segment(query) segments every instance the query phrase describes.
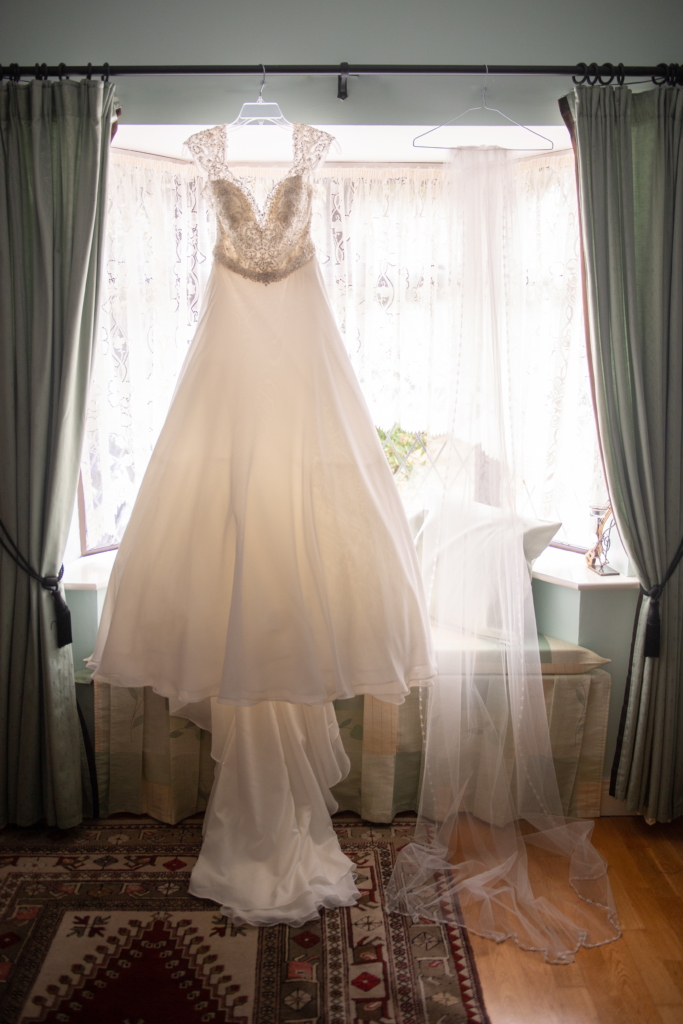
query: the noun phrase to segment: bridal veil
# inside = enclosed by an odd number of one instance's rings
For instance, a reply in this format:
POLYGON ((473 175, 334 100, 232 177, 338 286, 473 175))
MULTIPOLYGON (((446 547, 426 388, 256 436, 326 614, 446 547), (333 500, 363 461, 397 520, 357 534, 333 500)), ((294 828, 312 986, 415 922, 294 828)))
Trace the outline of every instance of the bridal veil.
POLYGON ((543 400, 525 390, 525 366, 516 356, 525 326, 525 265, 518 220, 519 191, 514 153, 493 149, 456 149, 446 169, 450 185, 450 261, 442 286, 450 291, 452 343, 429 433, 442 454, 415 479, 409 500, 437 646, 438 678, 423 702, 426 733, 425 763, 416 839, 399 854, 388 896, 390 909, 419 918, 451 921, 499 942, 511 937, 521 948, 540 951, 552 963, 571 963, 578 948, 612 942, 620 933, 605 862, 591 843, 592 822, 565 818, 561 804, 549 738, 525 538, 529 526, 517 512, 521 492, 518 412, 523 403, 543 400))

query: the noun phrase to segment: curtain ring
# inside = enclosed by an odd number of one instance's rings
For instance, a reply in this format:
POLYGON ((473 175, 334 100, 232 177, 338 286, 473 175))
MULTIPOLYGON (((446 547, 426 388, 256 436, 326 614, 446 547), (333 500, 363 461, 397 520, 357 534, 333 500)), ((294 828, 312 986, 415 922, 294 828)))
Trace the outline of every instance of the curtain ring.
POLYGON ((86 71, 87 80, 90 81, 92 80, 92 63, 89 62, 87 66, 87 73, 86 71))
POLYGON ((618 66, 616 74, 617 83, 619 86, 623 86, 625 81, 624 66, 621 62, 618 66))
POLYGON ((43 81, 48 81, 49 76, 48 73, 48 68, 46 63, 41 64, 41 76, 43 81))
POLYGON ((66 66, 64 62, 61 62, 58 67, 58 73, 59 81, 62 81, 63 77, 69 78, 65 75, 66 70, 66 66))
MULTIPOLYGON (((571 77, 575 85, 580 85, 587 84, 594 87, 599 82, 602 84, 608 84, 602 82, 601 75, 601 68, 594 62, 588 65, 584 62, 581 62, 575 66, 582 71, 582 76, 579 80, 576 75, 571 77)), ((613 70, 610 64, 605 66, 613 70)))
POLYGON ((36 62, 34 69, 34 75, 36 80, 40 80, 41 78, 41 70, 40 65, 36 62))
POLYGON ((587 79, 588 74, 588 70, 587 66, 585 62, 581 62, 576 65, 578 69, 580 69, 582 76, 580 79, 575 75, 572 76, 572 80, 575 85, 581 85, 585 83, 587 79))
POLYGON ((10 79, 16 83, 18 83, 20 79, 19 70, 19 66, 16 62, 9 65, 9 75, 10 79))
POLYGON ((4 71, 3 66, 4 65, 0 64, 0 82, 2 82, 4 77, 4 71))
POLYGON ((602 85, 610 85, 614 79, 615 75, 615 71, 614 66, 610 63, 606 63, 603 67, 609 70, 609 77, 603 80, 602 73, 602 68, 598 68, 597 81, 602 85))
POLYGON ((101 80, 108 83, 109 81, 110 69, 109 65, 106 61, 103 65, 104 74, 101 76, 101 80))
POLYGON ((658 74, 653 75, 651 79, 654 85, 661 86, 667 84, 667 81, 669 73, 669 69, 667 65, 663 63, 657 64, 657 70, 658 74))

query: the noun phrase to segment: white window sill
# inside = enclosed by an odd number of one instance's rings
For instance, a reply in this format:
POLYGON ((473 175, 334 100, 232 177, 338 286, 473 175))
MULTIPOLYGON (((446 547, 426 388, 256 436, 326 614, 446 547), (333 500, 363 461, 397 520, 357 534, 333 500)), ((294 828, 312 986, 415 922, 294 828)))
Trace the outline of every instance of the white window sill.
MULTIPOLYGON (((533 569, 533 578, 578 590, 621 589, 638 589, 639 585, 637 578, 623 575, 601 577, 586 566, 583 555, 554 548, 547 548, 535 561, 533 569)), ((64 585, 66 590, 93 590, 106 589, 117 552, 113 550, 81 557, 65 566, 64 585)))
POLYGON ((106 589, 117 552, 116 550, 111 550, 81 557, 66 565, 63 580, 65 590, 95 590, 106 589))
POLYGON ((578 590, 638 589, 640 584, 637 578, 625 575, 601 576, 589 569, 585 562, 584 555, 555 548, 548 548, 534 561, 532 578, 578 590))

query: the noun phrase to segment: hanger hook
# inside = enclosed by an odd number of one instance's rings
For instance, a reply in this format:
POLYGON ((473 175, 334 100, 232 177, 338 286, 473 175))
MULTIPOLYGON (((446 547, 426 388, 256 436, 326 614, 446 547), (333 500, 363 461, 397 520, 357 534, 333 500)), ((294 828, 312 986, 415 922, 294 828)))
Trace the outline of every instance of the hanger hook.
POLYGON ((260 88, 258 102, 263 102, 262 96, 263 90, 266 84, 266 72, 265 65, 262 63, 263 74, 262 81, 260 88))

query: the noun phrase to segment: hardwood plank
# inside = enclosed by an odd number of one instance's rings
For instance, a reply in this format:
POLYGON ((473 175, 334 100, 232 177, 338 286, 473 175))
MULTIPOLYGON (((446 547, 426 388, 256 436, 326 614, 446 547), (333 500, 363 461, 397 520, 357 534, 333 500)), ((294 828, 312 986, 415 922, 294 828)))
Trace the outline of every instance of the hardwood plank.
POLYGON ((663 958, 672 959, 683 959, 683 924, 679 925, 677 921, 677 913, 680 903, 675 896, 663 901, 656 900, 650 892, 641 890, 631 892, 631 898, 636 910, 646 924, 648 932, 652 937, 659 955, 663 958))
POLYGON ((646 881, 653 894, 659 899, 667 899, 672 896, 680 895, 676 891, 674 884, 676 875, 667 875, 663 874, 654 860, 650 849, 646 847, 638 847, 636 848, 628 848, 628 854, 634 861, 640 873, 646 881))
POLYGON ((640 837, 644 835, 642 828, 643 820, 635 816, 608 816, 594 820, 593 841, 598 848, 603 840, 612 846, 616 840, 622 845, 630 844, 636 846, 640 845, 640 837))
POLYGON ((678 1007, 659 1007, 659 1013, 662 1024, 683 1024, 683 1015, 678 1007))
POLYGON ((521 971, 519 976, 509 969, 508 964, 511 955, 508 949, 503 948, 511 945, 510 940, 500 945, 470 933, 470 940, 481 982, 486 1009, 493 1024, 517 1024, 529 1009, 532 1002, 521 984, 521 971))
POLYGON ((610 871, 609 877, 619 918, 620 925, 623 930, 628 928, 637 929, 642 929, 645 925, 643 915, 640 914, 631 899, 627 889, 623 883, 620 875, 616 872, 610 871))
MULTIPOLYGON (((509 941, 500 945, 471 936, 487 1008, 493 1024, 683 1024, 683 820, 649 828, 641 818, 627 817, 596 820, 593 841, 608 862, 610 878, 624 936, 610 945, 578 951, 575 964, 565 966, 547 965, 539 955, 522 951, 509 941)), ((564 899, 567 878, 557 865, 540 860, 533 866, 540 871, 537 891, 552 900, 564 899)))
POLYGON ((662 1024, 656 1007, 640 973, 637 963, 623 939, 587 953, 600 955, 591 958, 592 963, 582 964, 587 989, 598 1012, 601 1024, 662 1024))
POLYGON ((581 970, 579 965, 548 965, 540 955, 521 950, 510 940, 499 945, 471 934, 471 940, 484 994, 485 1005, 493 1024, 602 1024, 585 985, 558 985, 557 981, 572 975, 576 978, 581 970))
POLYGON ((569 988, 580 988, 585 989, 585 982, 578 954, 577 959, 573 964, 560 965, 553 965, 552 972, 549 977, 556 990, 561 990, 569 988))
POLYGON ((663 960, 662 962, 674 983, 683 997, 683 963, 678 960, 663 960))
POLYGON ((683 900, 679 897, 671 897, 665 900, 656 900, 656 910, 653 906, 652 923, 648 922, 649 927, 655 927, 654 922, 658 921, 656 927, 662 931, 662 939, 668 946, 668 951, 664 948, 663 956, 670 959, 683 959, 683 900))
POLYGON ((636 889, 648 889, 648 882, 631 855, 633 851, 626 848, 617 837, 613 845, 598 847, 600 851, 607 861, 610 877, 614 874, 618 875, 629 893, 636 889))
MULTIPOLYGON (((670 872, 662 875, 678 898, 679 899, 683 899, 683 872, 670 872)), ((648 851, 654 863, 655 859, 652 851, 648 851)))
POLYGON ((646 931, 625 930, 623 939, 633 956, 634 960, 656 1006, 677 1005, 683 1010, 683 998, 675 982, 672 978, 659 954, 655 945, 646 931))
POLYGON ((608 848, 612 846, 617 838, 620 838, 622 834, 621 818, 615 817, 606 817, 595 820, 592 836, 592 840, 595 846, 604 854, 605 851, 602 847, 608 848))
POLYGON ((557 1020, 559 1024, 602 1024, 602 1021, 587 989, 587 987, 573 989, 571 995, 571 1002, 562 995, 562 1002, 559 1008, 557 1020))
POLYGON ((651 827, 646 825, 643 818, 635 816, 625 816, 613 819, 619 824, 623 844, 629 849, 644 848, 648 846, 648 831, 651 827))
POLYGON ((648 848, 653 859, 660 871, 666 875, 683 874, 683 845, 674 843, 667 840, 662 840, 654 843, 648 848))
POLYGON ((648 853, 652 862, 661 873, 678 897, 683 898, 683 832, 679 835, 670 831, 659 831, 652 836, 648 848, 648 853))

